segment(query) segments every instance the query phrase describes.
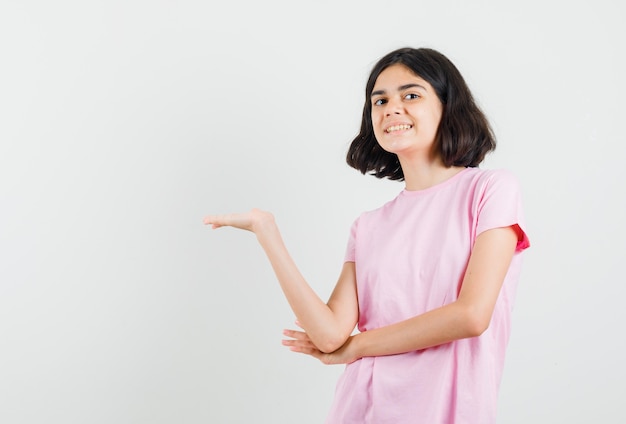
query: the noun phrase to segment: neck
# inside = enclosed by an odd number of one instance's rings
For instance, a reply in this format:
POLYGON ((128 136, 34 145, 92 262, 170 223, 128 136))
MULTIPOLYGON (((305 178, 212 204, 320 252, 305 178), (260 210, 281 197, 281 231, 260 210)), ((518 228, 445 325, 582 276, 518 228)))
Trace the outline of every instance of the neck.
POLYGON ((465 168, 461 167, 446 167, 438 156, 435 160, 407 161, 400 160, 405 179, 405 189, 411 191, 423 190, 443 182, 455 175, 465 168))

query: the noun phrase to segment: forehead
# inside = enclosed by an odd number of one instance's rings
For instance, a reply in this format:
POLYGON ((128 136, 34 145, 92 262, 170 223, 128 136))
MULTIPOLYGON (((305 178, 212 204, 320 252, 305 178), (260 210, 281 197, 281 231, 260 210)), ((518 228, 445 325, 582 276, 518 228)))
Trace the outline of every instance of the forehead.
POLYGON ((425 89, 433 91, 431 85, 425 80, 416 74, 409 68, 401 64, 393 64, 382 71, 377 78, 374 85, 374 91, 382 90, 386 91, 391 90, 395 90, 402 86, 406 85, 410 83, 417 84, 424 87, 425 89))

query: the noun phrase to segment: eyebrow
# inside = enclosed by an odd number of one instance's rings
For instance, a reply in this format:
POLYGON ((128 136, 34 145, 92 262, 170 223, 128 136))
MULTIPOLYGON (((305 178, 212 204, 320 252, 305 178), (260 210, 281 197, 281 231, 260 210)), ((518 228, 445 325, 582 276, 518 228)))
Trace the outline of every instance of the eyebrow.
MULTIPOLYGON (((402 91, 410 88, 414 88, 416 87, 421 89, 425 91, 429 91, 424 86, 419 84, 413 83, 409 83, 398 87, 398 91, 402 91)), ((372 98, 373 96, 385 94, 385 90, 376 90, 371 93, 372 98)))

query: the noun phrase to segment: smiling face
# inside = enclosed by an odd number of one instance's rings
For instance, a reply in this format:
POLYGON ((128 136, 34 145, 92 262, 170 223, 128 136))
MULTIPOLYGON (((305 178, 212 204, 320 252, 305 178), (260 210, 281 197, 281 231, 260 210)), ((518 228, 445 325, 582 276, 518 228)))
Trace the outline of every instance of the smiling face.
POLYGON ((396 64, 390 66, 380 73, 374 85, 371 97, 371 116, 374 134, 379 144, 383 149, 400 157, 421 154, 433 155, 436 136, 443 110, 442 104, 434 90, 428 82, 414 74, 411 70, 403 65, 396 64))

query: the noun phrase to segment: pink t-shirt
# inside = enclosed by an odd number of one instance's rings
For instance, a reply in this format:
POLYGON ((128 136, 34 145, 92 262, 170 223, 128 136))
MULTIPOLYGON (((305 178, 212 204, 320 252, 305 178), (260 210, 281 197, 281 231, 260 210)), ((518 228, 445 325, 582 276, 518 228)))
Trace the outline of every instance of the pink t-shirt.
POLYGON ((518 225, 522 231, 514 257, 507 274, 488 329, 479 337, 464 339, 430 348, 397 355, 363 358, 347 365, 337 384, 335 396, 326 424, 417 424, 489 424, 495 422, 498 390, 503 368, 506 346, 509 338, 511 313, 521 265, 521 252, 529 246, 524 225, 520 191, 517 179, 509 171, 466 168, 445 182, 421 191, 402 191, 397 197, 376 210, 363 213, 352 225, 345 261, 355 261, 359 308, 358 329, 363 332, 401 321, 456 301, 468 260, 477 235, 488 229, 518 225))

